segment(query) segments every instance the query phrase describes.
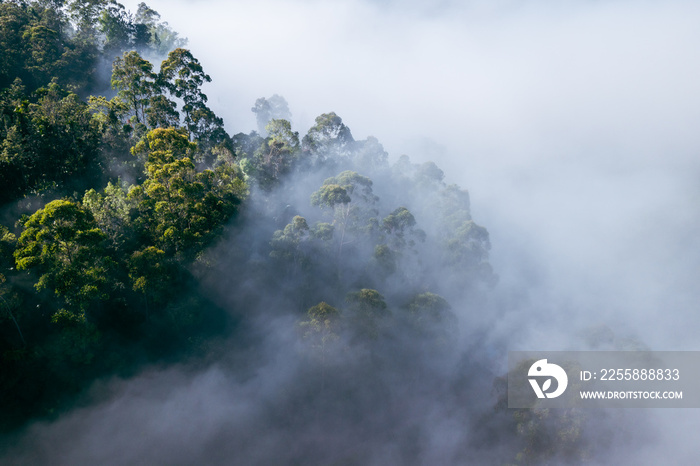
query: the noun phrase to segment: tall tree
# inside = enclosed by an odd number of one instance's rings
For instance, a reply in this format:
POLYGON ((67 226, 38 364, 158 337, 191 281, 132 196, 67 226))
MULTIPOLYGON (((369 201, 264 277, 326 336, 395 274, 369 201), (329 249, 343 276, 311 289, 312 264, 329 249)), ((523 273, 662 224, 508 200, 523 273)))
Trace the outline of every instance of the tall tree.
POLYGON ((258 131, 263 137, 268 135, 266 127, 272 120, 291 120, 291 113, 284 97, 275 94, 267 99, 263 97, 257 99, 251 110, 256 116, 258 131))
POLYGON ((146 110, 147 122, 149 127, 154 128, 167 128, 172 127, 177 129, 180 125, 180 116, 177 110, 177 104, 169 99, 165 95, 159 94, 152 97, 146 110))
POLYGON ((327 114, 323 114, 316 118, 315 125, 311 127, 303 139, 303 149, 309 153, 312 158, 312 162, 321 165, 329 164, 332 166, 340 164, 347 160, 351 154, 355 143, 350 130, 342 121, 340 117, 333 112, 327 114))
POLYGON ((302 338, 307 342, 320 358, 322 364, 325 364, 326 359, 334 344, 339 340, 341 331, 341 314, 339 310, 325 302, 322 302, 308 309, 307 314, 307 319, 299 323, 299 327, 302 332, 302 338))
POLYGON ((167 59, 162 62, 159 77, 160 83, 183 102, 184 124, 193 135, 196 131, 195 111, 202 108, 206 107, 207 97, 201 90, 201 86, 206 82, 211 82, 210 76, 206 74, 198 60, 192 55, 190 51, 182 48, 178 48, 169 53, 167 59))
POLYGON ((126 10, 124 6, 115 2, 111 2, 103 8, 98 18, 99 30, 104 36, 102 47, 105 55, 109 58, 110 55, 117 55, 123 50, 127 49, 133 45, 132 38, 134 31, 134 27, 131 16, 126 10))
POLYGON ((326 179, 320 189, 311 195, 311 204, 333 211, 334 225, 339 234, 338 241, 338 260, 339 264, 345 244, 356 242, 358 235, 368 234, 377 227, 376 211, 373 206, 378 199, 372 192, 372 182, 369 178, 352 171, 344 171, 337 176, 326 179))
POLYGON ((112 88, 119 90, 119 95, 123 101, 127 103, 132 111, 137 123, 145 123, 147 119, 146 111, 148 107, 150 100, 158 91, 158 87, 156 83, 157 75, 152 71, 153 67, 151 63, 141 57, 137 51, 129 51, 114 61, 111 82, 112 88))
POLYGON ((68 4, 67 9, 73 22, 77 25, 79 34, 83 37, 95 40, 97 36, 96 31, 98 23, 98 19, 101 13, 107 6, 116 4, 115 0, 71 0, 68 4))
POLYGON ((291 124, 285 120, 271 120, 267 126, 267 136, 260 146, 255 152, 252 158, 248 160, 243 164, 248 175, 252 176, 263 189, 269 190, 278 185, 282 177, 290 172, 298 160, 300 152, 300 147, 298 133, 291 130, 291 124))

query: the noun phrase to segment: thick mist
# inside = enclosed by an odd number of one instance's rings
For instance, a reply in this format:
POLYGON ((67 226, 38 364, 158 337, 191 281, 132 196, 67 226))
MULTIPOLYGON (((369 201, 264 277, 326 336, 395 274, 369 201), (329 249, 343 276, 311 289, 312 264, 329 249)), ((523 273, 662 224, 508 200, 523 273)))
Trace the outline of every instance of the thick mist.
MULTIPOLYGON (((342 373, 362 374, 362 361, 339 359, 331 363, 339 395, 350 401, 329 407, 314 400, 317 389, 304 382, 317 376, 301 366, 293 316, 274 292, 259 293, 231 264, 201 278, 217 304, 261 310, 259 319, 251 318, 246 336, 219 343, 209 361, 149 370, 131 380, 104 381, 96 385, 84 405, 52 421, 35 424, 18 438, 6 457, 19 464, 271 464, 488 464, 508 462, 509 437, 497 435, 500 421, 484 418, 496 402, 492 380, 503 374, 508 350, 591 349, 585 336, 592 327, 610 329, 609 348, 698 351, 700 248, 699 177, 700 65, 693 59, 700 37, 697 3, 681 1, 657 2, 439 2, 345 1, 329 4, 313 1, 153 1, 149 4, 184 37, 214 82, 204 87, 213 110, 224 119, 230 134, 255 130, 255 115, 249 110, 258 97, 281 94, 290 102, 293 129, 303 136, 320 113, 335 111, 359 140, 376 135, 394 164, 405 153, 416 163, 432 160, 445 172, 445 181, 469 190, 472 218, 490 231, 490 261, 499 282, 472 300, 456 297, 450 302, 459 321, 459 351, 450 357, 416 356, 421 371, 383 374, 375 385, 344 393, 342 373), (370 401, 367 395, 388 385, 396 389, 370 401)), ((695 435, 700 419, 695 410, 619 410, 591 420, 587 441, 607 454, 590 462, 690 464, 696 459, 695 435)), ((242 256, 241 240, 263 243, 290 220, 253 203, 253 212, 266 212, 250 232, 235 231, 210 253, 234 263, 242 256)), ((313 215, 306 199, 324 178, 319 175, 288 196, 298 214, 313 215)), ((122 2, 133 11, 138 2, 122 2)))
MULTIPOLYGON (((208 89, 213 109, 223 116, 231 133, 255 128, 254 113, 247 111, 256 98, 281 93, 291 105, 294 129, 304 134, 318 114, 333 111, 342 117, 357 139, 376 135, 394 160, 406 153, 415 161, 433 160, 446 172, 446 180, 470 190, 474 219, 489 229, 493 245, 491 260, 505 285, 526 285, 529 293, 537 293, 543 319, 621 325, 656 349, 695 349, 697 319, 691 309, 696 296, 692 278, 698 270, 697 227, 698 123, 700 119, 699 65, 690 58, 700 36, 694 22, 699 7, 692 2, 568 2, 556 5, 542 1, 516 2, 397 2, 346 1, 325 5, 310 1, 218 2, 154 2, 153 7, 168 12, 168 22, 190 39, 189 44, 214 79, 208 89)), ((539 336, 521 337, 524 346, 541 344, 539 336)))

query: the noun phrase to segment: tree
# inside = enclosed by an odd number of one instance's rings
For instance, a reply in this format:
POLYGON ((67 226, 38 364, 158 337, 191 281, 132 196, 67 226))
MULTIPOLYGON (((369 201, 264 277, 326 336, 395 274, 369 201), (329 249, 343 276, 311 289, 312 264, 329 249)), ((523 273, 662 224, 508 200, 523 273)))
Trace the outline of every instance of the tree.
POLYGON ((304 217, 295 216, 290 223, 281 230, 275 231, 270 242, 270 256, 274 261, 271 265, 277 270, 284 272, 284 280, 288 288, 293 289, 298 301, 301 306, 308 306, 313 296, 318 296, 319 289, 332 285, 326 280, 321 287, 316 277, 321 276, 329 278, 334 276, 335 268, 335 261, 329 259, 334 256, 331 243, 334 231, 333 226, 327 223, 317 223, 310 228, 304 217))
POLYGON ((426 292, 414 296, 408 304, 408 321, 414 331, 418 332, 421 337, 428 338, 431 344, 437 348, 448 348, 454 345, 457 335, 457 317, 452 313, 450 304, 442 297, 434 293, 426 292))
POLYGON ((302 333, 302 337, 320 357, 322 364, 325 364, 327 355, 330 351, 334 343, 338 341, 340 337, 341 327, 341 314, 339 310, 325 302, 322 302, 308 309, 307 314, 307 320, 299 322, 299 327, 302 333))
POLYGON ((122 251, 131 233, 132 223, 131 215, 137 206, 133 199, 130 199, 126 188, 119 183, 114 184, 110 182, 105 188, 103 193, 99 193, 94 189, 88 190, 84 195, 82 202, 83 206, 89 210, 93 215, 99 227, 109 239, 110 246, 117 251, 122 251))
MULTIPOLYGON (((587 414, 587 410, 576 407, 551 409, 536 402, 530 408, 514 409, 508 408, 508 374, 495 378, 493 385, 497 400, 491 415, 502 417, 507 424, 506 432, 510 432, 515 438, 513 444, 513 465, 552 464, 586 464, 591 462, 591 446, 596 443, 595 429, 584 432, 586 425, 591 426, 592 417, 587 414)), ((518 374, 525 374, 535 360, 523 360, 512 371, 518 374)))
POLYGON ((366 140, 357 142, 355 150, 353 152, 353 160, 356 167, 362 167, 362 169, 371 172, 388 168, 388 154, 377 138, 370 136, 366 140))
POLYGON ((96 40, 97 36, 96 32, 96 28, 98 24, 98 19, 102 11, 109 5, 113 5, 117 2, 113 0, 71 0, 68 4, 67 10, 71 18, 78 28, 78 33, 83 40, 96 40))
POLYGON ((99 122, 94 121, 87 105, 74 94, 67 92, 54 81, 45 88, 38 89, 34 96, 37 100, 34 104, 25 96, 21 95, 22 87, 17 80, 14 86, 0 97, 2 101, 4 124, 0 131, 4 138, 0 150, 0 178, 4 188, 0 194, 0 201, 6 201, 33 190, 60 188, 84 189, 84 183, 92 181, 88 177, 74 175, 92 175, 96 179, 98 174, 88 172, 94 165, 99 151, 100 133, 99 122))
POLYGON ((192 135, 198 146, 198 151, 200 158, 205 159, 210 157, 218 149, 232 150, 232 142, 230 137, 224 128, 223 119, 219 117, 210 109, 206 106, 201 106, 194 109, 191 115, 191 123, 190 130, 192 135))
POLYGON ((103 170, 107 172, 110 180, 119 177, 137 179, 142 171, 137 168, 129 151, 137 139, 142 136, 145 127, 138 125, 136 129, 127 122, 131 114, 129 106, 118 95, 109 100, 102 96, 89 96, 88 101, 88 106, 93 115, 93 121, 97 126, 101 135, 100 148, 100 164, 103 170))
POLYGON ((177 110, 177 104, 161 94, 151 97, 146 113, 147 123, 150 128, 178 128, 180 125, 180 116, 177 110))
POLYGON ((133 290, 143 294, 145 298, 147 307, 151 304, 161 304, 166 302, 169 295, 171 293, 170 288, 173 284, 176 271, 175 267, 171 260, 167 257, 165 252, 153 246, 149 246, 141 250, 134 252, 128 260, 129 274, 132 284, 133 290))
POLYGON ((142 2, 137 6, 137 10, 133 18, 132 33, 132 43, 136 49, 145 50, 155 39, 153 32, 153 28, 155 28, 160 17, 160 14, 146 5, 146 4, 142 2))
POLYGON ((23 224, 23 231, 18 240, 17 248, 14 254, 18 269, 35 271, 38 276, 38 280, 35 286, 38 290, 52 290, 63 302, 63 307, 54 315, 53 320, 62 322, 71 321, 82 322, 86 321, 86 313, 92 305, 108 297, 107 277, 113 261, 109 258, 104 247, 105 235, 98 227, 91 213, 86 209, 75 203, 64 200, 56 200, 51 202, 28 218, 23 224))
MULTIPOLYGON (((400 259, 406 261, 410 259, 404 253, 407 249, 417 254, 415 249, 416 241, 425 242, 426 235, 423 230, 415 228, 416 221, 412 213, 406 207, 399 207, 381 221, 380 228, 382 233, 379 237, 380 244, 375 247, 373 256, 376 264, 385 277, 397 271, 400 259)), ((421 268, 415 263, 408 263, 404 262, 401 270, 415 271, 421 268)))
POLYGON ((284 230, 276 230, 270 243, 272 250, 269 256, 292 264, 299 269, 303 266, 306 258, 304 253, 301 249, 301 243, 310 237, 310 229, 305 218, 300 216, 295 216, 290 224, 286 225, 284 230))
POLYGON ((378 291, 371 289, 361 289, 360 291, 348 293, 346 297, 346 301, 348 308, 349 318, 352 322, 356 337, 362 340, 376 340, 380 335, 386 323, 386 319, 390 314, 383 296, 378 291))
POLYGON ((390 244, 395 250, 399 251, 407 245, 411 247, 415 244, 412 239, 407 243, 405 236, 407 235, 415 236, 422 241, 425 239, 425 233, 421 230, 415 230, 416 221, 412 213, 406 207, 399 207, 386 217, 382 221, 381 225, 383 232, 387 235, 387 239, 390 244))
POLYGON ((101 12, 98 19, 99 29, 104 36, 103 45, 102 45, 104 53, 109 56, 121 53, 121 51, 132 46, 133 27, 132 20, 129 14, 121 4, 114 2, 110 2, 101 12))
POLYGON ((153 67, 151 63, 141 57, 137 51, 130 51, 114 61, 111 82, 112 87, 118 90, 118 95, 123 101, 127 103, 135 118, 137 123, 146 123, 147 119, 146 111, 149 105, 151 98, 157 93, 158 89, 156 82, 157 76, 152 70, 153 67))
POLYGON ((47 88, 38 90, 41 96, 33 112, 32 118, 33 132, 31 145, 37 158, 37 167, 46 186, 54 181, 72 183, 74 187, 80 186, 72 177, 78 173, 86 175, 97 157, 100 140, 99 128, 89 111, 88 107, 76 94, 65 91, 53 81, 47 88))
POLYGON ((254 178, 263 189, 269 190, 278 185, 284 175, 290 173, 298 159, 299 153, 299 142, 298 133, 292 131, 290 123, 285 120, 271 120, 267 126, 267 137, 255 152, 253 158, 245 161, 244 165, 247 169, 247 173, 254 178))
POLYGON ((0 4, 0 38, 0 45, 2 52, 0 55, 0 87, 3 89, 11 85, 14 80, 18 78, 23 81, 26 81, 28 76, 24 69, 24 61, 26 58, 26 47, 27 43, 23 33, 29 26, 30 20, 28 9, 14 3, 5 2, 0 4))
POLYGON ((177 48, 168 54, 167 59, 162 62, 159 77, 160 84, 169 90, 172 94, 183 101, 184 124, 190 132, 194 134, 196 129, 195 111, 206 107, 207 97, 201 90, 201 86, 206 82, 211 82, 210 76, 206 74, 198 60, 192 55, 190 51, 182 48, 177 48))
POLYGON ((187 39, 180 38, 177 32, 170 27, 167 22, 160 22, 161 15, 156 11, 147 6, 145 3, 141 2, 138 6, 133 21, 133 41, 134 47, 142 49, 150 48, 156 56, 164 56, 176 48, 186 46, 187 39))
POLYGON ((189 131, 190 138, 198 143, 200 158, 207 158, 214 149, 222 147, 233 152, 233 145, 230 137, 224 129, 222 120, 206 105, 207 97, 201 90, 203 83, 211 81, 211 77, 204 72, 202 66, 189 50, 178 48, 169 53, 167 59, 162 62, 158 80, 159 84, 170 92, 174 96, 182 101, 182 109, 185 128, 189 131))
POLYGON ((372 193, 372 181, 368 178, 353 171, 344 171, 337 176, 326 179, 320 189, 312 194, 311 199, 312 205, 332 210, 334 217, 334 225, 339 233, 338 260, 339 262, 344 246, 354 242, 358 235, 370 233, 377 227, 376 212, 372 205, 379 199, 372 193))
POLYGON ((64 49, 59 32, 42 24, 37 24, 27 28, 21 36, 26 45, 27 49, 27 58, 25 64, 25 68, 34 78, 36 84, 44 85, 50 81, 55 76, 61 73, 62 64, 60 61, 64 49))
POLYGON ((303 139, 303 150, 308 152, 311 156, 312 162, 321 165, 329 164, 333 166, 339 164, 348 159, 354 148, 355 142, 349 129, 335 113, 332 112, 327 114, 323 114, 316 118, 315 125, 311 127, 303 139))
POLYGON ((26 347, 26 341, 18 321, 21 301, 17 297, 8 283, 5 274, 13 269, 14 263, 12 252, 16 245, 16 237, 4 226, 0 224, 0 323, 7 320, 11 321, 16 330, 22 347, 26 347))
POLYGON ((256 116, 258 131, 261 135, 266 136, 268 133, 266 127, 273 120, 291 120, 291 113, 289 110, 288 105, 284 97, 275 94, 268 99, 264 98, 257 99, 254 106, 251 110, 256 116))
POLYGON ((490 284, 495 284, 497 278, 493 273, 488 260, 488 253, 491 247, 488 230, 474 222, 469 211, 469 194, 452 184, 440 191, 440 195, 436 209, 441 214, 444 224, 440 237, 444 250, 444 264, 458 272, 454 275, 454 279, 464 283, 480 281, 490 284))
POLYGON ((229 220, 247 191, 245 185, 239 178, 233 166, 221 165, 212 170, 196 171, 192 156, 196 150, 196 144, 191 142, 183 131, 170 128, 153 130, 147 133, 145 139, 132 149, 135 154, 145 154, 147 158, 146 165, 147 178, 142 185, 132 188, 128 195, 138 203, 140 214, 136 225, 152 240, 154 245, 168 254, 192 259, 219 233, 225 222, 229 220))

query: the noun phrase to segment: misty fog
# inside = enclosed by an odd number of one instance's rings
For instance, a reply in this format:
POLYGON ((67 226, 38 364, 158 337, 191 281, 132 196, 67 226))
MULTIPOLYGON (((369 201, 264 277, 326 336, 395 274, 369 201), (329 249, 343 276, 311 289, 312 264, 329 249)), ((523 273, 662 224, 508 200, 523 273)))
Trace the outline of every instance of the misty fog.
POLYGON ((395 2, 345 1, 326 6, 315 1, 277 1, 253 2, 151 2, 188 41, 214 79, 207 89, 213 106, 233 132, 255 130, 255 118, 249 108, 257 97, 281 94, 289 101, 294 129, 304 134, 318 114, 334 110, 352 130, 356 140, 376 135, 394 161, 403 153, 415 161, 433 160, 446 172, 446 181, 470 190, 473 217, 490 231, 493 246, 490 259, 505 285, 516 286, 521 279, 537 280, 538 307, 548 307, 547 320, 555 318, 567 300, 577 305, 564 316, 564 323, 576 317, 584 324, 598 321, 624 325, 654 348, 693 349, 697 319, 690 310, 696 296, 692 279, 698 267, 697 228, 698 123, 700 119, 699 64, 691 58, 700 35, 694 23, 700 7, 692 2, 570 2, 554 5, 549 2, 395 2))
MULTIPOLYGON (((460 418, 481 414, 494 404, 492 379, 505 373, 508 350, 585 350, 585 330, 607 326, 620 344, 654 350, 699 350, 700 254, 700 63, 698 59, 700 4, 688 1, 586 1, 406 2, 358 0, 327 3, 309 0, 217 1, 149 1, 181 35, 214 81, 203 88, 231 134, 256 130, 255 115, 249 110, 257 98, 280 94, 289 102, 293 129, 304 135, 319 114, 335 111, 359 141, 373 135, 385 147, 392 165, 405 153, 415 164, 433 160, 445 173, 445 181, 469 190, 472 218, 490 232, 490 262, 499 282, 478 299, 451 304, 460 322, 459 348, 474 355, 434 364, 432 376, 464 380, 469 397, 432 398, 444 388, 427 382, 420 394, 407 389, 410 406, 393 406, 391 414, 365 413, 366 433, 350 422, 353 439, 343 439, 311 414, 289 425, 307 427, 296 433, 275 417, 294 397, 304 373, 293 356, 292 317, 281 311, 250 329, 260 346, 247 352, 242 341, 224 341, 211 361, 148 370, 132 379, 99 381, 85 405, 53 421, 33 424, 9 455, 19 463, 84 464, 271 464, 274 458, 287 465, 317 443, 326 445, 313 464, 496 464, 505 461, 474 426, 460 418), (381 430, 397 418, 396 433, 381 430), (406 453, 415 438, 417 456, 406 453), (477 375, 454 374, 462 368, 477 375), (353 457, 348 446, 364 452, 353 457)), ((608 412, 590 442, 617 431, 602 464, 692 464, 698 455, 695 439, 700 417, 695 410, 658 410, 608 412)), ((226 296, 237 273, 222 269, 204 279, 215 301, 225 306, 239 298, 226 296)), ((214 253, 236 260, 235 243, 223 240, 214 253)), ((257 307, 284 307, 277 296, 257 297, 257 307)), ((336 412, 341 433, 350 408, 336 412)), ((290 204, 301 206, 310 193, 302 190, 290 204)), ((311 192, 320 185, 322 177, 309 184, 311 192)), ((139 3, 123 1, 133 11, 139 3)))

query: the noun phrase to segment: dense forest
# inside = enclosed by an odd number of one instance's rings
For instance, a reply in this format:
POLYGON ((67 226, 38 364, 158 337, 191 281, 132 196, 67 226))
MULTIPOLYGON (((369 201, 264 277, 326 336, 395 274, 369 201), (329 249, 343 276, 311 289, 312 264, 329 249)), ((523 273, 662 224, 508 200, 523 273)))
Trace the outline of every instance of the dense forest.
POLYGON ((283 391, 265 402, 250 430, 233 435, 210 463, 230 464, 225 458, 247 458, 244 464, 275 463, 380 464, 379 446, 395 445, 386 462, 446 464, 485 461, 508 464, 578 463, 595 456, 593 437, 605 438, 605 428, 585 429, 592 420, 577 410, 507 410, 503 377, 484 361, 478 338, 464 342, 468 324, 456 315, 478 315, 499 279, 489 264, 489 233, 472 219, 468 191, 444 181, 444 172, 433 162, 416 164, 403 154, 393 162, 376 137, 357 141, 341 118, 333 112, 321 114, 303 136, 291 127, 291 112, 283 96, 260 97, 252 107, 258 126, 257 131, 231 133, 210 107, 204 89, 211 78, 175 31, 143 2, 134 14, 115 1, 0 1, 0 408, 4 450, 35 421, 52 422, 71 409, 99 399, 99 381, 132 378, 147 368, 186 364, 201 367, 216 361, 241 378, 252 377, 265 352, 263 329, 277 328, 288 357, 283 391), (420 425, 439 407, 460 406, 442 429, 468 432, 450 457, 436 459, 420 425), (269 444, 252 441, 257 435, 278 438, 269 444))

